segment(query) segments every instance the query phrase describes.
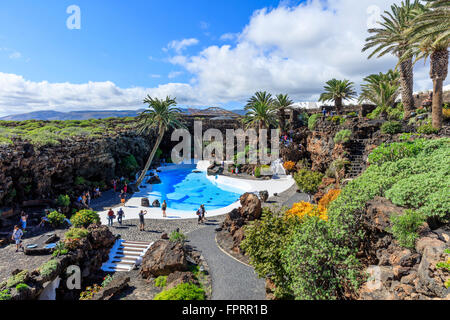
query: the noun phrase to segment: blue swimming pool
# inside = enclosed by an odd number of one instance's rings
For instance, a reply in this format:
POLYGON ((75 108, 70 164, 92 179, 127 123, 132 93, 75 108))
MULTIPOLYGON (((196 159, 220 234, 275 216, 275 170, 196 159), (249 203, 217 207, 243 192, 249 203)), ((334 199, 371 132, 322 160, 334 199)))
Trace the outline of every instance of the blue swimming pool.
POLYGON ((168 208, 176 210, 191 211, 196 211, 202 203, 204 204, 207 211, 209 211, 225 207, 239 200, 244 191, 240 189, 221 186, 220 187, 208 179, 205 172, 194 172, 196 167, 194 167, 172 169, 158 173, 162 183, 153 185, 146 185, 146 189, 143 189, 144 196, 148 197, 151 202, 157 199, 162 203, 163 200, 167 200, 168 208))

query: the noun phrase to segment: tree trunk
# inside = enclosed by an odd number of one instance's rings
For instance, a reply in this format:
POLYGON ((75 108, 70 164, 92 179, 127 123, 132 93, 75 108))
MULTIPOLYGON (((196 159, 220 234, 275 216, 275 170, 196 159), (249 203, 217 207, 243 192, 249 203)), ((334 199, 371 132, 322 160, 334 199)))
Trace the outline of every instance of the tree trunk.
POLYGON ((415 106, 413 94, 413 83, 414 85, 413 76, 413 69, 412 58, 404 61, 400 63, 400 67, 399 69, 400 75, 401 95, 402 101, 404 108, 404 119, 408 119, 411 115, 411 113, 415 111, 415 106))
POLYGON ((150 155, 145 165, 143 170, 136 183, 136 188, 138 188, 142 183, 146 175, 146 174, 150 167, 157 150, 163 138, 165 130, 162 128, 160 128, 159 133, 159 135, 150 155))
POLYGON ((280 118, 279 125, 281 132, 284 132, 285 128, 285 112, 284 108, 281 108, 280 111, 280 118))
POLYGON ((336 112, 339 116, 340 115, 342 107, 342 98, 336 98, 335 101, 335 106, 336 112))
POLYGON ((447 49, 434 51, 431 55, 430 60, 430 76, 433 81, 433 88, 432 111, 432 126, 437 129, 441 129, 443 120, 442 108, 443 104, 443 84, 448 74, 448 63, 449 53, 447 49))

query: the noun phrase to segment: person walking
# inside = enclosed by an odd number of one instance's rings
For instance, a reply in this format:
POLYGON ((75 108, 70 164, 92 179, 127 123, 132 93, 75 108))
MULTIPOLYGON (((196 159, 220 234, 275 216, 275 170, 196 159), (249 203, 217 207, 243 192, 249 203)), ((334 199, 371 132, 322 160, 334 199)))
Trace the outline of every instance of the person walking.
POLYGON ((145 220, 144 218, 147 213, 147 211, 145 210, 141 210, 139 214, 140 227, 140 231, 145 231, 145 220))
POLYGON ((20 222, 22 226, 22 230, 25 231, 27 224, 28 215, 23 211, 21 213, 20 222))
POLYGON ((125 215, 125 214, 122 208, 121 207, 117 213, 117 218, 120 225, 121 226, 122 226, 122 222, 123 218, 125 215))
POLYGON ((167 205, 166 200, 164 200, 161 207, 162 209, 163 217, 167 217, 166 215, 167 205))
POLYGON ((86 199, 87 205, 89 208, 91 200, 91 195, 89 191, 87 191, 86 194, 86 199))
POLYGON ((205 217, 206 213, 205 206, 203 204, 200 206, 201 212, 201 217, 202 223, 205 223, 206 219, 205 217))
POLYGON ((112 226, 111 227, 113 226, 113 223, 115 215, 113 210, 112 209, 111 207, 108 212, 108 226, 112 226))
POLYGON ((202 218, 203 214, 202 211, 202 207, 200 206, 201 207, 197 210, 196 214, 198 217, 198 224, 201 224, 202 222, 202 218))
POLYGON ((125 194, 127 193, 127 189, 128 187, 126 181, 123 189, 125 194))
POLYGON ((14 230, 12 236, 12 240, 15 241, 16 247, 16 252, 18 252, 21 247, 24 252, 23 244, 22 246, 22 241, 23 231, 16 225, 14 228, 14 230))
POLYGON ((122 190, 119 196, 121 200, 121 203, 124 207, 125 206, 126 198, 126 192, 125 194, 124 190, 122 190))
POLYGON ((117 184, 116 179, 113 179, 112 181, 114 192, 116 192, 117 184))

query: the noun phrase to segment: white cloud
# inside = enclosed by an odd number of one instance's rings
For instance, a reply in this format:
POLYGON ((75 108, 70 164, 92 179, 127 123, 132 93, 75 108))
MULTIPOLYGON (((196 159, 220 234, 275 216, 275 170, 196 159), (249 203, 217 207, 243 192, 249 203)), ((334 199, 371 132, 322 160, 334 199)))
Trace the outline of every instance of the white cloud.
POLYGON ((240 34, 234 33, 227 33, 223 34, 220 38, 220 40, 225 41, 230 41, 235 40, 238 36, 240 34))
POLYGON ((174 40, 169 43, 166 48, 163 48, 163 50, 167 52, 170 49, 176 50, 174 51, 179 54, 187 47, 195 45, 199 43, 199 40, 194 38, 190 38, 188 39, 178 40, 174 40))
MULTIPOLYGON (((386 70, 395 66, 396 58, 389 56, 379 59, 367 59, 367 53, 360 53, 367 35, 367 24, 374 19, 368 7, 379 6, 381 12, 388 9, 393 0, 313 0, 296 6, 281 6, 272 10, 264 9, 254 12, 248 24, 235 38, 235 44, 217 45, 207 47, 197 54, 190 56, 182 53, 185 48, 200 42, 195 38, 173 41, 166 47, 168 53, 172 49, 175 54, 166 60, 191 74, 189 83, 174 83, 162 84, 155 88, 120 88, 111 82, 91 82, 79 85, 65 83, 31 82, 17 75, 0 73, 0 114, 13 113, 43 109, 67 110, 82 109, 93 107, 100 109, 129 109, 142 107, 142 98, 148 94, 162 98, 168 95, 176 98, 180 105, 207 106, 225 104, 229 102, 245 102, 256 90, 267 90, 273 93, 288 93, 296 101, 315 101, 322 91, 324 83, 332 78, 349 79, 355 82, 358 88, 363 78, 369 74, 386 70)), ((429 90, 432 86, 429 76, 429 61, 425 66, 423 61, 417 64, 415 69, 415 91, 429 90)))
POLYGON ((168 78, 171 79, 175 78, 183 74, 183 72, 181 71, 173 71, 168 74, 168 78))

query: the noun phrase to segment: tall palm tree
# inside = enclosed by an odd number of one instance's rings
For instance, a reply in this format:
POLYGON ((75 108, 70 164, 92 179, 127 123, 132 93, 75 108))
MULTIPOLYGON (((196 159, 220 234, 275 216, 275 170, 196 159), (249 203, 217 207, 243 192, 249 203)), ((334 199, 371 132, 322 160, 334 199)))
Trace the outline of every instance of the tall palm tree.
POLYGON ((138 132, 141 134, 148 133, 153 129, 158 129, 158 135, 157 140, 147 161, 136 183, 136 187, 139 187, 146 175, 146 174, 150 167, 154 157, 167 129, 172 128, 179 128, 186 127, 180 122, 181 110, 175 107, 177 103, 175 99, 168 97, 164 100, 163 99, 153 98, 148 95, 144 100, 144 104, 148 104, 148 109, 141 113, 138 118, 138 132))
POLYGON ((404 59, 408 59, 415 55, 417 60, 430 58, 430 76, 433 82, 432 120, 433 128, 442 129, 443 84, 448 74, 448 63, 449 55, 448 48, 450 44, 450 1, 446 0, 423 0, 427 2, 426 6, 421 8, 413 21, 413 24, 407 33, 414 45, 409 51, 404 54, 404 59))
POLYGON ((405 119, 409 118, 411 114, 415 109, 413 94, 413 66, 412 59, 401 59, 405 52, 410 49, 411 43, 407 32, 417 14, 416 10, 422 6, 418 0, 411 1, 407 0, 400 5, 395 4, 391 6, 391 12, 385 11, 381 17, 380 28, 369 29, 368 32, 373 35, 366 39, 366 44, 362 50, 363 52, 370 49, 374 49, 368 58, 372 58, 374 56, 381 57, 388 53, 395 55, 399 58, 399 63, 398 67, 400 72, 401 94, 405 112, 405 119))
POLYGON ((398 71, 389 70, 386 74, 381 73, 369 75, 369 76, 363 79, 365 83, 361 85, 362 91, 358 101, 362 104, 365 100, 377 105, 383 117, 386 117, 388 109, 392 107, 399 94, 400 85, 399 80, 400 76, 398 71))
POLYGON ((325 92, 320 95, 319 101, 324 102, 330 101, 334 101, 336 111, 339 112, 341 109, 343 100, 348 100, 354 98, 357 94, 354 88, 354 83, 347 80, 339 80, 333 79, 328 81, 324 87, 325 92))
POLYGON ((272 94, 268 93, 265 91, 258 91, 260 92, 256 92, 247 102, 247 103, 246 107, 250 107, 256 103, 256 102, 260 102, 268 105, 272 105, 274 101, 272 94))
POLYGON ((290 100, 287 94, 281 94, 277 95, 275 100, 273 103, 275 108, 278 110, 279 114, 279 126, 282 131, 286 130, 285 129, 285 110, 291 106, 292 106, 293 102, 294 101, 290 100))
POLYGON ((259 129, 264 129, 273 126, 277 125, 277 118, 276 120, 277 111, 272 104, 267 103, 267 101, 256 101, 255 103, 246 106, 247 113, 244 119, 244 123, 249 127, 255 127, 259 129))

